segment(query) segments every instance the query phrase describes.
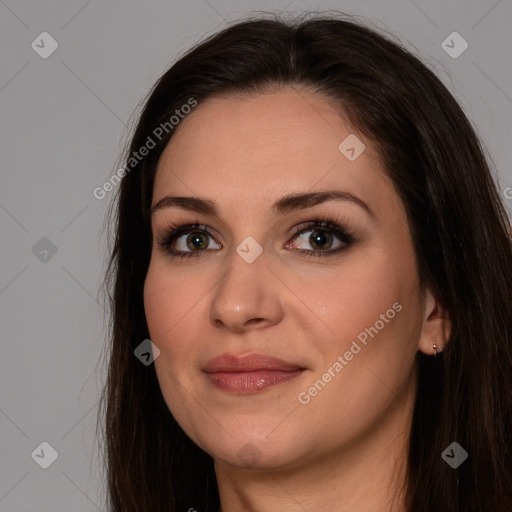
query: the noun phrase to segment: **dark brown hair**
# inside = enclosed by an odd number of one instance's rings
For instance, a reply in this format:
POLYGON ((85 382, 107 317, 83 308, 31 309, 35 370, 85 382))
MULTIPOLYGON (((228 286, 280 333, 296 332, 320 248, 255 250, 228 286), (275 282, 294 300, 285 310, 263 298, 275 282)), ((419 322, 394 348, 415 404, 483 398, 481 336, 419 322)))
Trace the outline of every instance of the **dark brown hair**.
MULTIPOLYGON (((428 287, 449 313, 452 323, 451 337, 443 352, 435 358, 417 354, 419 377, 408 458, 406 505, 409 512, 475 512, 512 510, 512 313, 512 268, 511 227, 480 141, 457 101, 431 70, 395 39, 340 13, 284 21, 281 17, 245 20, 231 25, 192 48, 159 79, 146 100, 124 160, 146 143, 148 136, 193 97, 198 103, 215 94, 268 92, 283 86, 307 88, 335 101, 351 124, 376 144, 386 173, 392 182, 408 216, 422 288, 428 287), (467 460, 454 470, 440 456, 454 440, 470 454, 467 460)), ((152 236, 149 212, 157 163, 176 127, 165 134, 152 150, 125 174, 109 213, 109 225, 115 226, 115 236, 106 274, 111 310, 108 377, 101 398, 100 415, 105 443, 104 463, 110 512, 202 511, 218 511, 219 497, 212 458, 191 441, 174 419, 164 401, 153 365, 145 366, 134 356, 134 349, 149 336, 143 305, 143 288, 151 254, 152 236)))

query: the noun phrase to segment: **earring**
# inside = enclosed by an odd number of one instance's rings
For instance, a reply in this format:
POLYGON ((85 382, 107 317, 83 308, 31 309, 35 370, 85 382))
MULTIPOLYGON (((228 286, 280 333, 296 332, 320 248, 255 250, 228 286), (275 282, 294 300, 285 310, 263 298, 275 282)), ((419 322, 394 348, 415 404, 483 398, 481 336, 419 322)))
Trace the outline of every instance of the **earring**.
POLYGON ((437 355, 437 346, 435 342, 435 339, 433 344, 434 352, 434 357, 438 356, 437 355))

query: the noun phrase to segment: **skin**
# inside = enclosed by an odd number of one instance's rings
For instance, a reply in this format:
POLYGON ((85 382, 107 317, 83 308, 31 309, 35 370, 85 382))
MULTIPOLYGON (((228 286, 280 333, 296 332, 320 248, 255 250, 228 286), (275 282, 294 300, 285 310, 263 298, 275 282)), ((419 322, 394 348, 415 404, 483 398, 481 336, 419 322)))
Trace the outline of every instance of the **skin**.
MULTIPOLYGON (((407 447, 417 383, 415 356, 418 351, 433 355, 433 339, 441 352, 450 335, 450 320, 429 290, 420 291, 414 250, 405 212, 381 164, 373 143, 348 124, 330 100, 304 89, 286 87, 267 93, 236 97, 215 97, 200 104, 181 122, 161 158, 155 179, 152 206, 166 195, 197 196, 215 201, 220 211, 219 218, 170 207, 153 212, 152 221, 154 245, 144 288, 144 303, 151 339, 161 352, 154 365, 169 410, 190 438, 214 458, 222 511, 402 511, 402 486, 405 480, 407 447), (205 361, 224 353, 237 354, 265 353, 307 368, 300 377, 249 395, 237 395, 214 388, 202 370, 205 361), (155 241, 169 222, 206 224, 213 233, 205 252, 187 259, 173 259, 155 241), (296 249, 315 251, 335 248, 342 244, 336 237, 317 248, 310 239, 316 228, 310 228, 299 238, 294 234, 321 214, 337 218, 339 224, 358 238, 358 242, 331 256, 307 258, 296 249), (272 213, 271 204, 286 194, 337 189, 352 192, 372 209, 375 219, 352 201, 331 201, 282 215, 272 213), (299 392, 308 391, 348 349, 361 332, 373 325, 396 302, 403 307, 361 349, 306 405, 298 401, 299 392), (355 134, 367 147, 355 161, 348 160, 337 147, 350 134, 355 134), (248 235, 254 238, 264 251, 249 264, 235 250, 248 235), (248 451, 250 442, 259 456, 250 466, 237 454, 248 451)), ((188 252, 195 250, 184 233, 177 248, 188 252)))

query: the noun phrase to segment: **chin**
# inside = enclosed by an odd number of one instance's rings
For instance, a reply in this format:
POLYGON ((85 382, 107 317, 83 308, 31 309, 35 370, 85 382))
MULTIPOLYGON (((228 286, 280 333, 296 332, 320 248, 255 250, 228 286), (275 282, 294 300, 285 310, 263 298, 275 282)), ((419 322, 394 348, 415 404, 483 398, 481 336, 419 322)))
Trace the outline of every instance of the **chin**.
MULTIPOLYGON (((239 426, 236 430, 236 435, 230 436, 225 430, 221 435, 218 431, 212 432, 212 437, 204 437, 200 440, 195 441, 199 446, 213 457, 216 462, 220 462, 241 468, 268 470, 292 465, 299 458, 298 447, 304 448, 304 440, 299 431, 295 437, 284 431, 279 437, 272 430, 278 422, 271 428, 264 427, 265 432, 262 436, 255 433, 254 422, 245 429, 239 426)), ((235 432, 231 428, 230 433, 235 432)))

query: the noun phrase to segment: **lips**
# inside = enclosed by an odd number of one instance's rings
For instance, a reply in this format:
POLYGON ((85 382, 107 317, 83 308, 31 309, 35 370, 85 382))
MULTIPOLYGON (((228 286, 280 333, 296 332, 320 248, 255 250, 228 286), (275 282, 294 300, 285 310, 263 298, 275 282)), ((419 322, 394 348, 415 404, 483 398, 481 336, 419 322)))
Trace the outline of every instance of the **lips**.
POLYGON ((269 370, 292 371, 302 369, 300 366, 287 362, 281 359, 261 354, 253 354, 242 357, 238 357, 228 354, 224 354, 208 361, 202 370, 208 373, 219 372, 237 372, 261 370, 269 370))
POLYGON ((276 358, 261 354, 253 354, 242 357, 225 354, 208 360, 203 369, 210 381, 216 388, 237 393, 254 393, 278 384, 287 382, 301 375, 305 369, 298 365, 276 358))

